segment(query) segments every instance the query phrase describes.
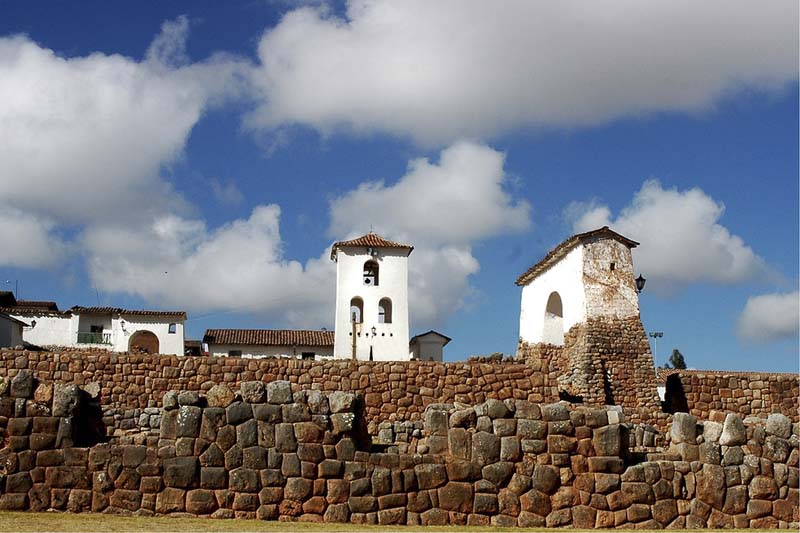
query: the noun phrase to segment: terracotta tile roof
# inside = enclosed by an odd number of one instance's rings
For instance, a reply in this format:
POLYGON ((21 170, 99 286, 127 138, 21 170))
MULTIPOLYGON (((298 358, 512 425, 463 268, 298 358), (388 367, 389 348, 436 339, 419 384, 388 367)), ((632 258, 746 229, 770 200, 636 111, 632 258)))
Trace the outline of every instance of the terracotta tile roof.
POLYGON ((5 313, 10 315, 32 317, 34 318, 38 316, 71 316, 71 311, 63 311, 46 309, 38 307, 28 308, 30 307, 0 307, 0 312, 5 313))
POLYGON ((335 242, 332 247, 331 254, 331 259, 335 260, 337 248, 349 246, 358 247, 385 248, 405 249, 410 254, 413 249, 413 246, 388 240, 373 232, 372 232, 357 238, 349 240, 335 242))
POLYGON ((424 333, 416 335, 410 339, 409 344, 411 344, 421 337, 431 334, 433 334, 445 339, 443 346, 449 343, 452 339, 434 330, 430 330, 424 333))
POLYGON ((601 237, 610 238, 618 241, 630 248, 637 247, 639 243, 627 238, 605 226, 601 228, 571 236, 547 253, 545 257, 522 274, 516 281, 516 285, 521 286, 528 284, 534 278, 546 270, 556 262, 562 258, 570 251, 578 245, 589 240, 601 237))
POLYGON ((186 311, 172 311, 150 310, 132 310, 115 307, 93 307, 73 306, 70 311, 77 314, 83 313, 90 314, 114 314, 134 316, 153 316, 178 317, 186 319, 186 311))
POLYGON ((58 307, 56 302, 50 301, 21 300, 17 300, 17 307, 23 307, 29 309, 36 309, 48 311, 58 311, 58 307))
POLYGON ((771 372, 749 371, 710 370, 684 369, 662 369, 660 368, 656 370, 658 383, 665 383, 668 377, 676 374, 691 375, 717 376, 726 377, 750 377, 755 375, 764 376, 797 376, 797 373, 785 372, 771 372))
POLYGON ((325 330, 280 330, 258 329, 207 329, 202 342, 218 344, 247 345, 290 346, 334 346, 334 332, 325 330))

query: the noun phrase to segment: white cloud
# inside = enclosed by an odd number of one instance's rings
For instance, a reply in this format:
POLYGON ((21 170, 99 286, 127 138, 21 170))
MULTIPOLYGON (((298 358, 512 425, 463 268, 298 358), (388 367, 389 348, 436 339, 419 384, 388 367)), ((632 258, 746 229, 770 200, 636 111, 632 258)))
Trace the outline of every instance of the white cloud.
POLYGON ((469 277, 479 271, 480 265, 472 253, 472 244, 500 234, 524 230, 530 226, 530 207, 527 202, 514 199, 507 189, 508 179, 503 169, 504 155, 488 147, 468 142, 460 142, 443 150, 437 163, 423 158, 411 161, 406 174, 395 183, 368 182, 332 201, 329 235, 335 238, 351 237, 366 233, 370 228, 390 239, 411 243, 416 247, 409 262, 409 301, 413 322, 440 326, 447 317, 460 307, 470 293, 469 277))
POLYGON ((242 193, 236 184, 233 180, 221 180, 213 177, 209 179, 209 183, 213 195, 223 206, 236 206, 240 204, 244 198, 242 193))
POLYGON ((41 268, 54 266, 66 254, 66 246, 63 242, 55 233, 55 225, 51 220, 18 210, 12 207, 0 204, 0 250, 3 250, 3 258, 0 263, 14 267, 41 268))
POLYGON ((196 312, 213 311, 239 312, 268 315, 277 322, 306 327, 321 327, 332 323, 335 280, 333 264, 325 254, 304 264, 284 258, 279 228, 280 208, 274 204, 255 207, 248 219, 239 219, 210 232, 203 222, 170 215, 162 217, 145 229, 127 229, 123 227, 96 227, 86 232, 86 247, 92 254, 89 263, 90 275, 102 291, 136 294, 164 306, 178 307, 196 312))
POLYGON ((349 0, 345 19, 337 17, 329 9, 304 7, 288 13, 277 26, 266 31, 259 44, 261 67, 252 76, 263 103, 249 118, 250 127, 273 130, 292 124, 308 125, 326 134, 341 129, 357 133, 378 132, 407 136, 426 144, 444 144, 460 138, 486 138, 520 127, 571 127, 597 124, 613 119, 663 111, 706 111, 728 92, 740 89, 773 90, 798 77, 797 0, 754 2, 747 0, 666 0, 643 3, 637 0, 547 2, 511 1, 498 4, 481 0, 421 1, 349 0))
MULTIPOLYGON (((248 219, 240 219, 210 231, 202 221, 167 214, 143 229, 122 226, 96 227, 86 232, 85 245, 90 254, 89 267, 92 278, 102 291, 136 294, 164 306, 177 306, 196 312, 243 312, 266 316, 272 324, 286 324, 296 327, 332 326, 335 291, 335 264, 329 260, 329 247, 304 264, 284 257, 279 227, 280 211, 277 205, 258 206, 248 219)), ((530 207, 524 201, 515 202, 505 188, 507 180, 503 170, 504 154, 484 146, 461 142, 443 151, 437 164, 421 159, 410 162, 407 173, 391 186, 377 182, 365 183, 331 202, 330 237, 337 240, 367 233, 371 225, 387 238, 410 242, 416 246, 410 261, 409 297, 412 319, 416 324, 441 325, 472 292, 468 279, 481 268, 472 251, 472 244, 499 234, 528 228, 530 207)))
POLYGON ((0 153, 0 200, 26 212, 46 215, 65 224, 80 224, 100 220, 146 217, 182 206, 180 195, 159 175, 162 167, 180 156, 192 128, 209 106, 236 93, 241 65, 227 57, 215 57, 204 62, 175 67, 176 62, 186 61, 182 43, 187 31, 186 19, 164 24, 164 32, 156 38, 144 62, 117 55, 93 54, 83 57, 65 58, 23 36, 0 38, 0 153))
POLYGON ((657 180, 650 180, 645 182, 629 204, 614 219, 608 207, 594 203, 570 206, 566 212, 568 217, 572 217, 574 230, 579 233, 606 225, 628 237, 642 243, 633 251, 636 271, 643 273, 648 280, 648 287, 666 290, 678 285, 696 282, 734 283, 761 278, 770 274, 765 262, 740 238, 718 223, 724 212, 724 206, 698 188, 680 191, 675 188, 665 190, 657 180))
POLYGON ((738 320, 738 335, 745 340, 759 342, 766 342, 787 339, 797 339, 800 328, 800 292, 795 291, 788 293, 774 293, 761 295, 749 298, 738 320))

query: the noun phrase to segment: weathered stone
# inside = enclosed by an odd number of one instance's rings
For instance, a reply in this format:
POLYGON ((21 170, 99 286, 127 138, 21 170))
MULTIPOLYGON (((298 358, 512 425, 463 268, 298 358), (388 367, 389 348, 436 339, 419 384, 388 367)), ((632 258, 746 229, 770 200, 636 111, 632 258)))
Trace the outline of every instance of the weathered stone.
POLYGON ((193 405, 182 405, 178 410, 176 422, 176 437, 189 437, 194 438, 199 437, 202 412, 202 409, 193 405))
POLYGON ((226 416, 228 424, 232 425, 236 425, 252 418, 253 416, 251 404, 239 401, 235 401, 226 408, 226 416))
POLYGON ((494 434, 482 431, 479 431, 472 435, 472 459, 480 465, 483 466, 490 464, 499 460, 500 454, 500 439, 494 434))
POLYGON ((352 432, 354 428, 355 418, 355 413, 338 413, 330 415, 332 426, 332 430, 335 435, 352 432))
POLYGON ((466 513, 472 512, 473 488, 472 483, 458 482, 450 482, 438 489, 438 494, 439 504, 441 508, 451 511, 466 513))
POLYGON ((505 461, 516 462, 520 460, 522 456, 520 441, 517 437, 509 436, 501 438, 500 460, 505 461))
POLYGON ((275 426, 275 444, 276 450, 282 453, 293 452, 297 451, 297 442, 294 431, 294 425, 286 423, 282 423, 275 426))
POLYGON ((652 517, 663 527, 669 525, 678 515, 678 511, 676 501, 672 499, 666 499, 655 502, 652 507, 652 517))
POLYGON ((572 487, 561 487, 551 497, 551 505, 553 510, 556 510, 566 508, 571 508, 579 503, 578 492, 572 487))
POLYGON ((353 513, 365 513, 377 511, 377 499, 373 496, 361 496, 359 497, 351 497, 348 502, 349 509, 353 513))
POLYGON ((713 442, 705 442, 699 445, 699 461, 705 464, 718 465, 721 463, 721 446, 713 442))
POLYGON ((259 477, 257 471, 250 469, 241 467, 231 470, 229 473, 229 485, 230 489, 236 492, 256 493, 260 490, 259 477))
POLYGON ((726 485, 724 471, 721 466, 708 464, 704 464, 701 471, 696 474, 697 486, 697 495, 698 499, 716 509, 722 509, 725 497, 725 491, 726 485))
POLYGON ((80 403, 80 388, 74 384, 69 384, 55 383, 53 389, 53 416, 58 417, 69 417, 74 415, 80 403))
POLYGON ((223 383, 219 383, 210 388, 206 393, 207 406, 211 407, 226 408, 234 401, 235 397, 234 391, 229 387, 223 383))
POLYGON ((621 491, 628 502, 633 503, 652 504, 656 500, 652 489, 650 485, 644 482, 625 482, 623 481, 621 485, 621 491))
POLYGON ((674 414, 670 433, 671 441, 675 444, 684 443, 695 444, 696 438, 697 418, 687 413, 678 412, 674 414))
POLYGON ((284 404, 292 402, 292 398, 291 383, 287 381, 274 381, 267 384, 267 401, 271 404, 284 404))
POLYGON ((414 471, 419 488, 423 490, 436 488, 442 485, 447 479, 447 475, 445 465, 437 464, 422 464, 414 466, 414 471))
POLYGON ((540 491, 546 494, 553 494, 558 487, 560 480, 559 474, 556 468, 548 465, 536 465, 532 476, 531 485, 533 489, 540 491))
POLYGON ((747 442, 747 432, 740 416, 734 413, 727 413, 723 426, 723 430, 719 440, 719 444, 725 446, 731 446, 742 445, 747 442))
POLYGON ((789 443, 786 439, 773 435, 769 435, 765 440, 762 451, 762 457, 775 463, 785 463, 788 459, 791 448, 789 443))
POLYGON ((198 461, 196 457, 175 457, 165 460, 164 482, 167 487, 184 488, 192 488, 197 481, 198 461))
POLYGON ((517 424, 517 435, 522 439, 530 439, 541 440, 546 438, 548 427, 546 422, 539 420, 518 419, 517 424))
POLYGON ((705 442, 713 442, 718 443, 720 437, 722 432, 723 426, 721 423, 710 421, 704 421, 703 424, 703 437, 705 442))
POLYGON ((300 403, 293 402, 291 403, 281 405, 281 414, 283 422, 291 423, 311 421, 311 415, 307 405, 300 403))
POLYGON ((558 402, 558 403, 543 405, 541 406, 542 418, 546 421, 552 421, 569 420, 569 415, 568 404, 565 402, 558 402))
POLYGON ((474 427, 477 421, 477 416, 473 408, 468 408, 466 409, 460 409, 453 412, 449 418, 449 428, 469 428, 474 427))
POLYGON ((778 496, 778 488, 774 479, 770 477, 762 475, 757 475, 750 481, 748 488, 748 494, 751 499, 770 500, 775 500, 778 496))
POLYGON ((266 387, 262 381, 245 381, 240 383, 240 391, 243 401, 253 404, 254 403, 263 403, 267 398, 266 387))
POLYGON ((334 414, 351 412, 354 410, 356 398, 353 393, 342 391, 335 391, 328 396, 328 401, 330 412, 334 414))
POLYGON ((33 395, 35 382, 32 371, 26 369, 21 369, 11 380, 9 390, 10 396, 14 398, 31 398, 33 395))
POLYGON ((298 477, 287 478, 284 493, 285 498, 302 502, 312 495, 313 487, 313 481, 311 480, 298 477))
POLYGON ((619 456, 621 449, 621 426, 617 424, 596 428, 593 433, 592 444, 596 455, 603 456, 619 456))
POLYGON ((790 438, 792 431, 792 424, 791 419, 784 415, 779 413, 773 413, 768 416, 766 426, 766 431, 768 435, 772 435, 784 439, 790 438))
POLYGON ((183 391, 178 394, 177 401, 180 406, 200 406, 200 397, 198 393, 194 391, 183 391))
POLYGON ((218 507, 218 503, 213 491, 201 489, 187 491, 186 498, 186 511, 193 514, 202 515, 207 515, 213 513, 218 507))
POLYGON ((578 505, 572 508, 572 526, 577 529, 590 529, 594 528, 596 521, 596 516, 597 512, 594 508, 584 505, 578 505))

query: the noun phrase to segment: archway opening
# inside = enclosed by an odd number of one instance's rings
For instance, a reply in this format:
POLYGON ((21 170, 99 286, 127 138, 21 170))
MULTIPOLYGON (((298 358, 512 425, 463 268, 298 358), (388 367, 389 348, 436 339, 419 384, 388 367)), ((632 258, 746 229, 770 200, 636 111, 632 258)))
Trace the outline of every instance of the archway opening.
POLYGON ((354 322, 359 324, 363 322, 363 300, 359 297, 355 297, 351 299, 349 317, 351 322, 354 322))
POLYGON ((388 298, 382 298, 379 303, 379 313, 378 322, 387 324, 392 323, 392 301, 388 298))
POLYGON ((145 330, 141 330, 135 332, 131 337, 129 343, 129 353, 142 353, 155 354, 159 353, 159 341, 157 336, 152 332, 145 330))
POLYGON ((542 342, 560 346, 564 344, 563 317, 563 310, 562 301, 559 294, 555 291, 550 294, 547 302, 544 316, 542 342))
POLYGON ((363 272, 363 277, 364 285, 375 286, 379 286, 379 267, 378 263, 372 260, 368 260, 364 265, 363 272))

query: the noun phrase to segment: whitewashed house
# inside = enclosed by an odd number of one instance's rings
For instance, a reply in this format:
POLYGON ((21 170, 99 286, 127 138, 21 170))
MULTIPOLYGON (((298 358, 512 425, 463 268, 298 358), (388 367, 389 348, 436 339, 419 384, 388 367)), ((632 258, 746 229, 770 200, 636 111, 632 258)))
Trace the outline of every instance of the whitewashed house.
POLYGON ((433 330, 412 337, 409 343, 409 348, 412 360, 429 361, 434 361, 439 362, 443 361, 443 347, 453 339, 433 330))
POLYGON ((373 360, 409 360, 408 265, 408 258, 413 249, 410 245, 389 241, 373 232, 355 239, 337 242, 332 246, 331 257, 337 266, 334 357, 344 359, 373 360))
POLYGON ((334 333, 326 330, 281 330, 259 329, 207 329, 203 339, 204 351, 213 356, 231 356, 249 358, 273 358, 324 359, 333 357, 334 333))
POLYGON ((14 348, 23 345, 23 328, 29 324, 4 313, 0 313, 0 348, 14 348))
POLYGON ((564 345, 564 334, 577 324, 585 323, 588 319, 601 317, 616 318, 639 317, 639 303, 631 251, 638 243, 619 234, 604 226, 599 229, 571 236, 556 247, 518 278, 516 284, 522 287, 519 334, 520 341, 532 344, 539 343, 564 345))
POLYGON ((187 313, 180 311, 131 310, 113 307, 86 307, 76 306, 61 312, 54 302, 9 301, 6 297, 3 302, 4 306, 0 311, 27 324, 22 331, 23 342, 38 346, 50 346, 96 348, 119 352, 140 352, 184 355, 184 324, 187 313))

